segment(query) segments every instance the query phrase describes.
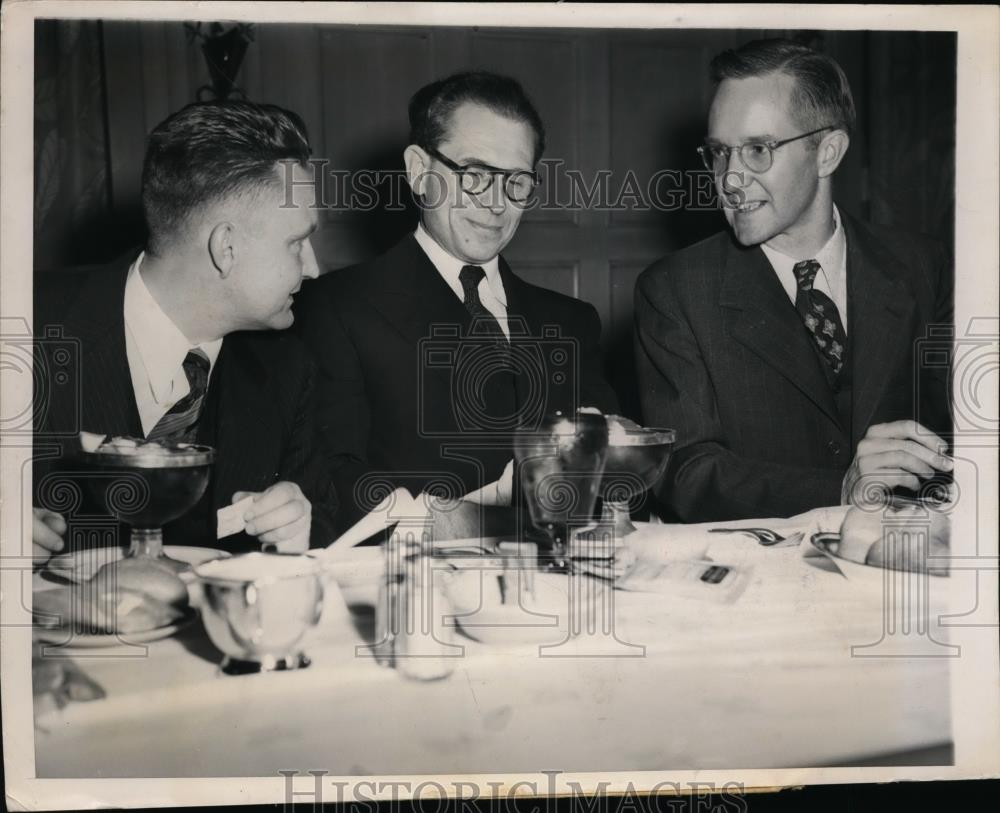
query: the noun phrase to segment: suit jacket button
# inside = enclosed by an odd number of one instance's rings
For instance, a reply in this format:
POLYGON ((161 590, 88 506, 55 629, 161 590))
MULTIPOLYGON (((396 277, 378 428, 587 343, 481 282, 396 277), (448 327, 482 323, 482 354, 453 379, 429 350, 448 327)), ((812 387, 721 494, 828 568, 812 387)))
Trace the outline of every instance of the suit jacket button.
POLYGON ((836 440, 832 440, 828 442, 827 447, 833 455, 839 455, 842 448, 840 443, 836 440))

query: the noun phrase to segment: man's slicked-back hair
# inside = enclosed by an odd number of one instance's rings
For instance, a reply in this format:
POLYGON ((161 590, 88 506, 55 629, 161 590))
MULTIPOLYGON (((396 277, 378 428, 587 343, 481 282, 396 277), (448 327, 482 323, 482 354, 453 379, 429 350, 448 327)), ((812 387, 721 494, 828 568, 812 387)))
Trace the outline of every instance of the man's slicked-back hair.
POLYGON ((856 122, 855 107, 850 87, 845 74, 837 62, 827 55, 788 39, 764 39, 749 42, 737 49, 723 51, 713 58, 710 69, 713 82, 719 83, 726 79, 739 79, 763 76, 774 73, 783 73, 795 79, 795 89, 792 97, 793 115, 807 131, 830 125, 853 135, 856 122))
POLYGON ((142 176, 142 205, 149 233, 149 250, 154 253, 182 229, 191 213, 208 204, 279 182, 275 174, 275 163, 282 161, 293 161, 304 165, 309 161, 310 149, 306 127, 298 115, 276 106, 239 101, 217 101, 191 104, 174 113, 156 127, 148 138, 142 176))
POLYGON ((458 73, 434 82, 418 90, 409 103, 410 143, 426 148, 436 149, 447 138, 450 119, 455 110, 464 103, 476 103, 503 117, 528 124, 535 134, 534 160, 536 164, 545 150, 545 130, 540 116, 519 82, 510 77, 483 71, 458 73))

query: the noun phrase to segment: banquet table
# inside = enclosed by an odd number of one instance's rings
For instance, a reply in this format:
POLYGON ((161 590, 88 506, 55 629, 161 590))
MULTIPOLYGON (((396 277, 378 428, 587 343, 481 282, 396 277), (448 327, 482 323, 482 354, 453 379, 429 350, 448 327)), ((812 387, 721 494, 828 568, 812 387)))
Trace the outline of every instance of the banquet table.
POLYGON ((601 629, 540 651, 538 643, 482 643, 457 635, 459 653, 447 678, 423 683, 377 663, 370 655, 371 617, 357 611, 350 590, 328 585, 322 620, 306 642, 312 666, 296 671, 234 676, 220 674, 220 656, 197 621, 173 637, 139 646, 65 650, 77 666, 105 689, 106 698, 56 708, 35 702, 35 758, 38 777, 183 777, 276 776, 280 770, 321 770, 333 775, 375 775, 668 770, 948 763, 951 737, 947 633, 933 622, 945 605, 947 580, 904 573, 910 585, 929 584, 928 629, 890 623, 900 615, 886 595, 884 571, 858 566, 848 574, 810 546, 810 533, 839 526, 842 509, 822 509, 794 519, 712 524, 716 527, 768 527, 786 535, 799 529, 806 535, 798 545, 765 547, 741 534, 707 534, 707 526, 640 525, 630 544, 650 560, 708 560, 739 568, 745 575, 745 589, 730 599, 613 590, 614 636, 601 629))

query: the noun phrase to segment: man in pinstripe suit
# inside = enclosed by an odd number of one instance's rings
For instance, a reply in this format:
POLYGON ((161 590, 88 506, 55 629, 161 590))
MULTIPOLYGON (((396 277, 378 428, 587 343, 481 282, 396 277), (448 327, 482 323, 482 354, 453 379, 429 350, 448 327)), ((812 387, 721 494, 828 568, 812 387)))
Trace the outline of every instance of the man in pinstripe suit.
POLYGON ((645 424, 676 428, 679 440, 658 494, 666 516, 687 522, 790 515, 819 506, 859 501, 872 481, 881 490, 918 489, 922 483, 952 469, 944 436, 951 432, 945 369, 915 371, 914 350, 929 326, 951 324, 952 273, 944 250, 922 237, 864 225, 833 205, 832 178, 848 147, 855 116, 850 89, 841 68, 829 57, 785 40, 757 41, 716 56, 711 67, 717 87, 709 115, 708 139, 699 151, 714 176, 730 230, 658 261, 639 277, 636 292, 636 346, 645 424))
POLYGON ((331 541, 335 494, 325 471, 315 432, 314 366, 298 340, 282 330, 292 324, 292 297, 304 278, 318 274, 310 238, 317 225, 307 137, 300 118, 279 108, 240 102, 192 104, 162 122, 151 133, 143 170, 142 201, 150 236, 144 253, 84 274, 55 275, 35 290, 36 368, 43 378, 36 394, 36 506, 33 519, 33 554, 38 563, 62 548, 67 519, 45 504, 46 474, 58 474, 58 455, 78 431, 202 443, 217 448, 213 479, 203 499, 190 513, 164 528, 167 543, 216 546, 216 510, 250 495, 254 500, 244 516, 247 533, 221 541, 230 550, 251 549, 264 542, 292 552, 331 541), (62 350, 74 344, 80 351, 73 364, 62 350), (290 206, 285 188, 290 177, 295 194, 290 206))

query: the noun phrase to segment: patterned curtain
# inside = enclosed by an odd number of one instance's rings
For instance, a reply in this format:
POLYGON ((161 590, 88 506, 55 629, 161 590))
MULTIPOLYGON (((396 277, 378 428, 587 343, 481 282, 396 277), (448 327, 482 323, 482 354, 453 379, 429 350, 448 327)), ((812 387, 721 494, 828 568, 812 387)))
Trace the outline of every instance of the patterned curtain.
POLYGON ((35 29, 34 197, 34 266, 39 271, 71 265, 99 262, 109 259, 102 235, 106 236, 110 223, 109 161, 101 46, 101 23, 96 21, 38 20, 35 29))

